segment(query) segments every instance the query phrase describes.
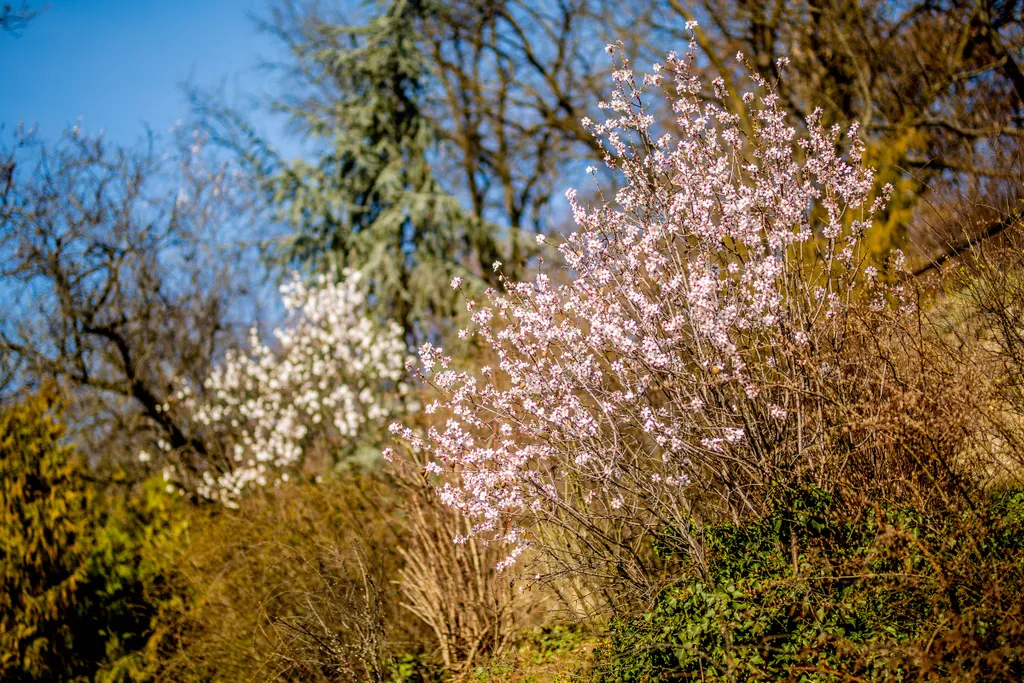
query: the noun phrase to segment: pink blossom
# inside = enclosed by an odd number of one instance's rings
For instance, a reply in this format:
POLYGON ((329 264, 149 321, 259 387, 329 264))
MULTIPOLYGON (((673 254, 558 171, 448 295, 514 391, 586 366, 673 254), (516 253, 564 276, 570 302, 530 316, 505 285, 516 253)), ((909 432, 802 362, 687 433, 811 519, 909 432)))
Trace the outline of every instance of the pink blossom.
POLYGON ((764 444, 785 443, 795 426, 786 420, 793 374, 814 372, 802 359, 809 349, 837 345, 845 333, 840 307, 862 260, 860 237, 884 202, 869 204, 874 173, 861 165, 863 148, 854 126, 845 137, 815 112, 806 119, 806 135, 798 135, 770 83, 753 73, 756 90, 743 94, 741 111, 720 86, 718 99, 707 99, 708 88, 693 73, 694 54, 668 55, 662 72, 674 81, 668 106, 675 126, 661 131, 638 82, 616 46, 608 46, 617 56, 613 92, 601 107, 605 120, 583 122, 602 144, 608 166, 620 175, 617 193, 585 207, 574 190, 565 192, 577 229, 558 243, 566 284, 556 286, 543 272, 532 282, 503 281, 503 292, 487 291, 467 331, 498 360, 479 375, 453 368, 443 350, 426 343, 420 349, 421 367, 439 394, 436 407, 452 417, 421 435, 397 429, 431 457, 447 479, 438 491, 443 501, 474 520, 473 532, 512 548, 500 568, 510 567, 528 548, 543 552, 542 524, 569 525, 581 536, 609 528, 608 538, 630 538, 627 532, 673 520, 684 527, 705 491, 729 489, 723 463, 742 463, 754 477, 762 476, 775 452, 764 444))

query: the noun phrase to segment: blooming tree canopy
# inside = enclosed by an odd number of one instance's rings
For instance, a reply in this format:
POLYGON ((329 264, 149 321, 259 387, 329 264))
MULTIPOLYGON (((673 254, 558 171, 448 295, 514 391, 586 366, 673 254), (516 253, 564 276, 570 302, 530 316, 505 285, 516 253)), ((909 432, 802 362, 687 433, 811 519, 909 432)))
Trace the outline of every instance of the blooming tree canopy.
MULTIPOLYGON (((370 315, 359 272, 346 271, 344 278, 336 282, 320 276, 313 285, 307 285, 296 275, 280 289, 287 316, 284 326, 273 331, 273 342, 264 343, 253 329, 248 349, 230 352, 205 381, 200 393, 184 385, 177 394, 179 404, 205 432, 227 449, 222 464, 205 468, 196 489, 200 495, 229 503, 247 487, 267 485, 301 466, 307 449, 316 442, 330 449, 335 460, 349 454, 362 442, 374 442, 387 420, 398 414, 407 388, 402 381, 407 354, 401 329, 393 323, 382 326, 370 315)), ((182 478, 183 473, 171 465, 165 477, 182 478)))

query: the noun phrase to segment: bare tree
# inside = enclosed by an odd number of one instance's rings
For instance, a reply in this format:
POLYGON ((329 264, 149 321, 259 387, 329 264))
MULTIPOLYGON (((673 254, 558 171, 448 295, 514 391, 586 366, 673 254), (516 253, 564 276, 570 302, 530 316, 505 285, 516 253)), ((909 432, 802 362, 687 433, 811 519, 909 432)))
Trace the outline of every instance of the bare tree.
POLYGON ((518 1, 495 3, 470 0, 440 6, 424 27, 426 49, 430 50, 436 78, 436 89, 432 94, 432 113, 449 142, 445 163, 454 187, 465 194, 477 215, 498 215, 501 222, 516 230, 547 231, 549 218, 545 211, 563 173, 577 159, 600 154, 595 142, 580 121, 599 99, 611 64, 600 58, 603 38, 599 30, 604 10, 600 3, 587 0, 553 3, 518 1))
POLYGON ((151 139, 140 149, 117 147, 74 128, 50 146, 21 130, 13 147, 4 152, 0 166, 4 171, 0 197, 0 286, 5 298, 5 314, 0 323, 0 355, 8 374, 7 391, 54 377, 70 391, 80 440, 94 458, 123 456, 141 445, 201 454, 205 450, 172 408, 172 387, 176 379, 199 379, 225 344, 236 337, 238 318, 254 319, 245 308, 253 279, 237 277, 247 264, 244 248, 233 244, 224 233, 238 210, 221 169, 204 164, 198 139, 179 135, 176 154, 159 156, 151 139))
MULTIPOLYGON (((5 3, 0 8, 0 31, 4 31, 18 36, 26 24, 43 10, 40 9, 32 10, 26 3, 17 8, 9 4, 5 3)), ((41 9, 46 9, 46 5, 41 9)))
POLYGON ((557 2, 456 0, 437 10, 424 28, 424 48, 431 51, 436 79, 434 118, 449 137, 448 178, 467 195, 477 212, 498 212, 510 226, 539 228, 550 215, 543 212, 573 159, 598 153, 579 121, 607 87, 608 61, 599 54, 604 43, 621 39, 641 70, 694 39, 704 49, 700 71, 722 80, 731 97, 739 98, 747 72, 738 59, 719 56, 740 53, 763 75, 779 81, 786 108, 802 119, 820 107, 826 120, 846 124, 858 122, 872 146, 873 163, 885 167, 885 179, 903 192, 894 206, 892 232, 903 232, 922 196, 943 197, 973 194, 978 202, 1005 192, 1024 177, 1020 144, 1024 138, 1024 85, 1020 62, 1024 44, 1024 12, 1018 0, 950 0, 892 4, 878 0, 809 0, 769 3, 747 0, 720 0, 606 3, 596 0, 568 0, 557 2))

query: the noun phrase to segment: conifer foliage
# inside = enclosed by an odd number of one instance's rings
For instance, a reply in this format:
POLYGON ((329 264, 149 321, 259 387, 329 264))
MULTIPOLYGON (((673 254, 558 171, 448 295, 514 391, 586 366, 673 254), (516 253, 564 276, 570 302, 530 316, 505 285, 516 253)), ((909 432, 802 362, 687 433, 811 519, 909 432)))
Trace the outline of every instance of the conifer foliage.
POLYGON ((414 23, 429 10, 429 0, 402 0, 391 3, 364 26, 338 26, 311 16, 303 21, 301 38, 291 45, 306 81, 332 96, 312 102, 304 99, 285 109, 294 122, 321 145, 318 158, 271 165, 265 180, 276 210, 295 230, 288 253, 301 266, 336 272, 348 267, 369 273, 373 298, 409 332, 430 313, 443 315, 452 313, 452 292, 442 285, 458 274, 467 275, 467 267, 497 260, 497 245, 490 226, 462 208, 459 201, 442 187, 431 168, 430 158, 438 139, 437 131, 422 110, 422 97, 427 73, 424 58, 416 43, 414 23))
POLYGON ((0 411, 0 681, 26 681, 133 680, 147 666, 141 653, 151 635, 151 621, 159 608, 147 599, 161 568, 146 559, 148 549, 160 540, 170 518, 165 507, 148 509, 148 513, 162 517, 158 525, 145 525, 138 510, 99 493, 90 482, 87 468, 74 447, 65 442, 65 429, 60 420, 60 399, 46 389, 0 411))
POLYGON ((77 484, 83 472, 70 447, 61 443, 63 429, 53 416, 55 405, 53 396, 40 394, 21 405, 9 408, 0 415, 0 487, 0 523, 4 527, 0 543, 0 568, 3 584, 0 594, 0 637, 2 657, 0 668, 4 678, 52 672, 58 661, 70 655, 71 636, 65 616, 78 597, 89 570, 82 544, 87 531, 90 495, 77 484))

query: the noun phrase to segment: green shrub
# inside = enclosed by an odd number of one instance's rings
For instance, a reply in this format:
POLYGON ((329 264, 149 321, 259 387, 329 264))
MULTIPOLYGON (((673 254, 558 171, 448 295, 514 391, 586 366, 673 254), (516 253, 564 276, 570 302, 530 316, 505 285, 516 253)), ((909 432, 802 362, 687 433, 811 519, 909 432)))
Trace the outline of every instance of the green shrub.
POLYGON ((89 474, 76 449, 64 442, 64 428, 60 420, 60 399, 47 390, 0 410, 0 681, 138 680, 145 677, 145 650, 152 636, 152 621, 159 611, 160 585, 175 517, 167 507, 175 503, 151 489, 144 498, 128 498, 99 490, 90 480, 89 474))
POLYGON ((1019 680, 1024 674, 1024 629, 1021 624, 1024 581, 1024 493, 992 497, 979 509, 916 510, 891 506, 853 506, 814 490, 782 500, 768 517, 748 526, 722 525, 708 531, 710 569, 663 592, 653 609, 641 616, 614 620, 606 646, 598 653, 600 680, 629 681, 669 680, 778 681, 915 680, 1019 680))

